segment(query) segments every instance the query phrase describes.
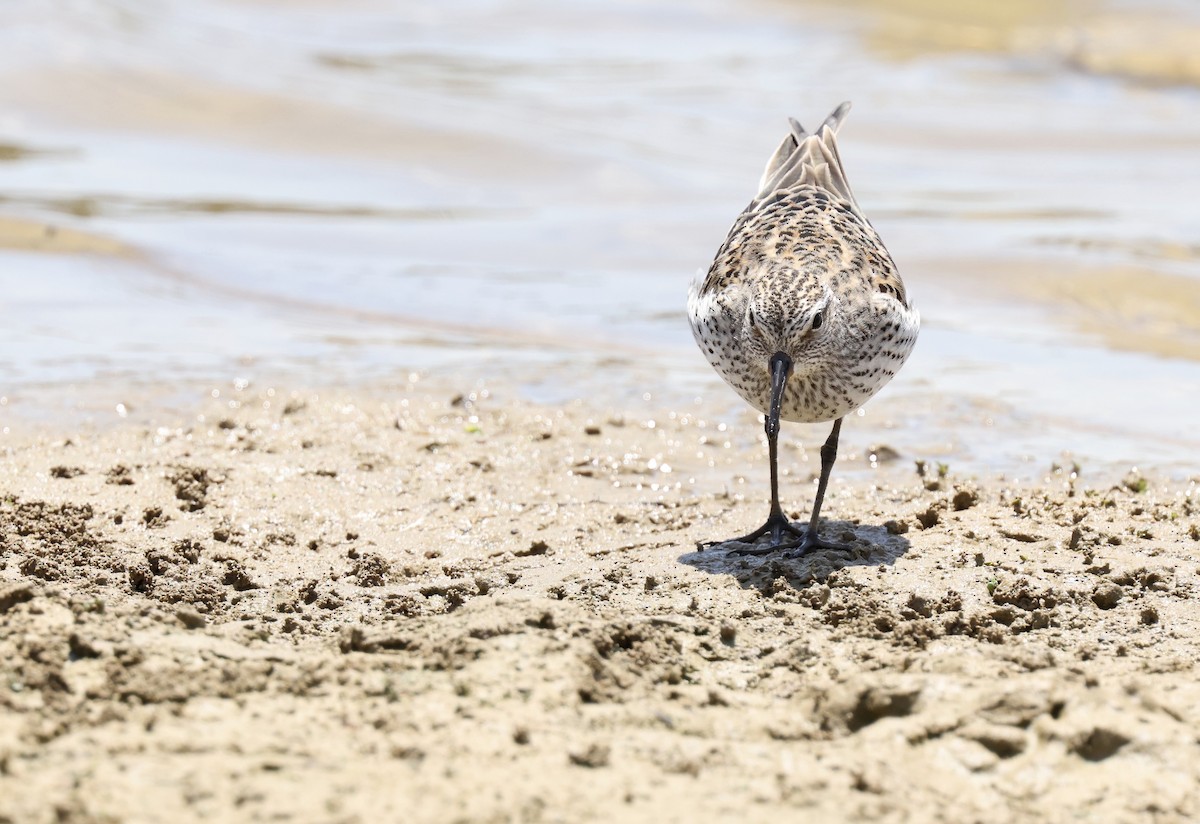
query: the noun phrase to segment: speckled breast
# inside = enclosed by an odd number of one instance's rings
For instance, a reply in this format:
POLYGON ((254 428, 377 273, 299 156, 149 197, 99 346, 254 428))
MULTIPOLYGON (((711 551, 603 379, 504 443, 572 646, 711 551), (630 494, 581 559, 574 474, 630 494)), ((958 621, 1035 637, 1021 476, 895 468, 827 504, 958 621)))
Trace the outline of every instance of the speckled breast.
MULTIPOLYGON (((863 405, 893 378, 914 348, 919 328, 919 316, 917 312, 889 299, 887 308, 878 308, 873 321, 865 326, 862 336, 848 341, 845 347, 796 364, 795 371, 786 384, 781 413, 782 419, 795 422, 821 422, 843 417, 863 405)), ((770 400, 770 381, 767 363, 750 363, 738 349, 734 335, 715 334, 711 323, 693 313, 692 326, 698 344, 718 374, 744 399, 761 412, 767 412, 770 400)))

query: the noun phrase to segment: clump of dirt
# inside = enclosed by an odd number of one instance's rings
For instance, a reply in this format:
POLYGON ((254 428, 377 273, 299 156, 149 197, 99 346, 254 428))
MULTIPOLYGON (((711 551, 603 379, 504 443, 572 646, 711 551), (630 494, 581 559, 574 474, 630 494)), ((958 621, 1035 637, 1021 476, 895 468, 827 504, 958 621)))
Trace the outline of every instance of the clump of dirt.
POLYGON ((578 689, 579 696, 585 703, 620 702, 629 699, 646 687, 681 684, 692 665, 685 654, 680 627, 646 621, 620 621, 598 628, 591 636, 592 649, 585 656, 587 671, 578 689))
POLYGON ((364 587, 379 587, 384 585, 388 579, 390 572, 390 565, 387 560, 377 553, 366 553, 357 559, 351 569, 350 574, 355 577, 359 586, 364 587))
POLYGON ((954 511, 963 511, 969 509, 974 506, 979 502, 979 490, 973 486, 961 486, 956 489, 951 501, 952 505, 954 511))
POLYGON ((118 464, 111 467, 106 473, 106 483, 116 485, 133 485, 134 481, 130 467, 123 464, 118 464))
POLYGON ((180 502, 179 509, 186 512, 194 512, 204 509, 207 502, 207 496, 210 485, 215 482, 211 479, 207 469, 193 466, 180 466, 173 469, 167 476, 168 481, 173 485, 176 499, 180 502))
POLYGON ((231 574, 228 562, 222 563, 212 559, 202 559, 202 547, 199 541, 184 537, 166 548, 156 547, 145 552, 144 560, 130 566, 129 571, 131 589, 166 604, 179 604, 189 606, 197 613, 213 615, 225 607, 231 588, 235 592, 250 588, 238 574, 231 574))
POLYGON ((161 528, 166 526, 170 520, 170 516, 165 513, 162 507, 156 506, 147 507, 143 510, 141 519, 144 525, 150 528, 161 528))
POLYGON ((111 544, 98 532, 96 514, 91 504, 51 503, 43 501, 24 501, 14 498, 0 500, 0 558, 6 563, 14 562, 22 574, 48 581, 77 577, 82 570, 107 580, 106 572, 124 572, 124 565, 111 552, 111 544))

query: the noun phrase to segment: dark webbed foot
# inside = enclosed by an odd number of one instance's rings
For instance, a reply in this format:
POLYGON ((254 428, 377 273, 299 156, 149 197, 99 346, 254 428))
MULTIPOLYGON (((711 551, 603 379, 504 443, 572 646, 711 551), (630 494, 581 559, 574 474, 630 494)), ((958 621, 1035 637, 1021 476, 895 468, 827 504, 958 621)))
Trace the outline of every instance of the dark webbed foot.
POLYGON ((781 512, 778 516, 772 515, 763 526, 752 532, 741 537, 705 543, 706 547, 722 546, 730 544, 755 544, 765 535, 769 535, 771 539, 767 545, 733 549, 728 552, 729 556, 760 556, 779 553, 785 558, 799 557, 811 550, 822 549, 852 552, 851 546, 824 540, 809 527, 801 527, 791 524, 781 512), (795 540, 785 540, 786 535, 795 540))
POLYGON ((812 550, 820 549, 853 553, 854 549, 850 545, 826 541, 810 529, 806 529, 804 537, 799 544, 789 548, 782 557, 789 558, 799 557, 812 550))
POLYGON ((749 534, 740 537, 707 543, 707 546, 718 546, 732 543, 743 544, 755 544, 763 535, 771 535, 771 543, 766 546, 731 550, 730 555, 763 555, 786 549, 799 547, 805 536, 805 530, 792 525, 782 512, 772 514, 762 526, 749 534), (785 534, 798 540, 785 541, 785 534))

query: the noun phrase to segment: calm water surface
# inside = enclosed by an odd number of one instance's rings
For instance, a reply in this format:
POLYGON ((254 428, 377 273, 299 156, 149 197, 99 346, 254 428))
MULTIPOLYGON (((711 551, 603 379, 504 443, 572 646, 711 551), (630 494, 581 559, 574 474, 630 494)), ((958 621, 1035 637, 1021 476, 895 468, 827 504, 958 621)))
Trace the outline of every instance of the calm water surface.
MULTIPOLYGON (((11 0, 0 7, 0 390, 9 426, 69 408, 72 391, 117 395, 135 384, 282 376, 306 384, 391 380, 417 369, 472 381, 498 375, 537 398, 599 397, 604 403, 698 406, 715 416, 744 414, 695 349, 683 313, 687 283, 711 258, 792 116, 814 125, 844 98, 855 102, 840 144, 857 197, 889 245, 925 319, 920 345, 899 378, 872 404, 846 437, 989 470, 1044 472, 1051 460, 1153 465, 1179 475, 1200 470, 1200 200, 1200 15, 1190 3, 1032 3, 866 2, 507 2, 11 0)), ((816 442, 822 428, 794 428, 793 436, 816 442)))

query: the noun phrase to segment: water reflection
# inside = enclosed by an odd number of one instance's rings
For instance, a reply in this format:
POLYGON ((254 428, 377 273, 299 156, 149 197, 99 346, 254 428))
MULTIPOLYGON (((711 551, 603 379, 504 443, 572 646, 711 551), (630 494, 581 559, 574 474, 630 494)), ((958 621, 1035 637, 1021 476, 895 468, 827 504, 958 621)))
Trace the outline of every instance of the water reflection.
POLYGON ((0 376, 6 384, 78 379, 105 369, 166 377, 236 368, 274 369, 335 362, 345 376, 428 366, 486 374, 506 370, 575 394, 689 399, 710 380, 682 319, 686 282, 708 262, 791 116, 810 121, 847 96, 855 101, 842 141, 857 194, 896 257, 928 324, 913 362, 875 405, 879 420, 904 421, 910 449, 929 448, 932 428, 953 426, 961 457, 997 465, 1036 448, 1171 456, 1193 444, 1191 402, 1179 388, 1198 385, 1197 257, 1200 126, 1194 114, 1196 15, 1188 4, 903 1, 603 4, 319 2, 74 3, 15 0, 0 11, 0 257, 5 285, 38 277, 41 287, 6 288, 0 376), (1107 390, 1117 369, 1125 377, 1120 398, 1107 390), (1152 422, 1138 410, 1145 397, 1157 398, 1152 422))

